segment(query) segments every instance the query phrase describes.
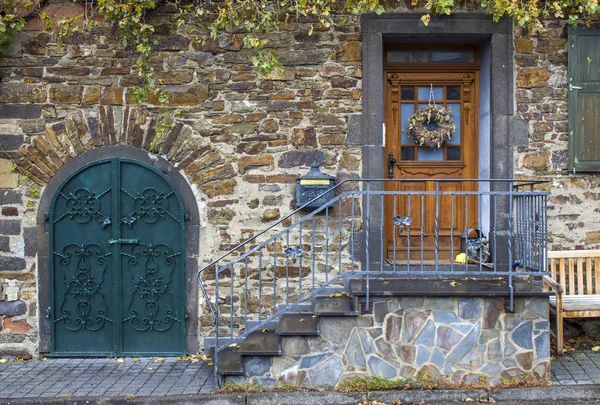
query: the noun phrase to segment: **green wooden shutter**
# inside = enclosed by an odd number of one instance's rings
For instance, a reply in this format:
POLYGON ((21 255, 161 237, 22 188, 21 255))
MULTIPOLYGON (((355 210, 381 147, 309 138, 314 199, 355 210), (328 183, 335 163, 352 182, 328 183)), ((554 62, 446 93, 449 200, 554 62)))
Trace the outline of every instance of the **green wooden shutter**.
POLYGON ((569 86, 568 97, 569 119, 569 173, 586 172, 600 172, 600 30, 579 29, 569 28, 568 62, 569 86))

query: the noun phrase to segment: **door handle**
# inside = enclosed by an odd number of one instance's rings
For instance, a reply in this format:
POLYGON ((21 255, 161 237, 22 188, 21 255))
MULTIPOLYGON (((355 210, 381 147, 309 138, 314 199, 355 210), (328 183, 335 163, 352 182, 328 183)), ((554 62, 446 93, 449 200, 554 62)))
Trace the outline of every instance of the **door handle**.
POLYGON ((111 239, 107 242, 110 244, 136 244, 138 243, 138 239, 111 239))
POLYGON ((389 179, 393 179, 394 177, 394 170, 396 162, 397 162, 395 158, 394 157, 393 153, 390 152, 388 155, 388 177, 389 179))
POLYGON ((569 84, 569 89, 570 91, 575 90, 581 90, 582 88, 583 87, 577 86, 573 86, 570 82, 569 84))

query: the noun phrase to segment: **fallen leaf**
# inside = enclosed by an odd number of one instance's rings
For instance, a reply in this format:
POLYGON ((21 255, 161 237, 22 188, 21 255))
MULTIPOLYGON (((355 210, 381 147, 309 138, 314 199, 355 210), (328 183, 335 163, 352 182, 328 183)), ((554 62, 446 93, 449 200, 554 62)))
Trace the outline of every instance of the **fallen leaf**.
POLYGON ((4 359, 0 359, 0 364, 3 364, 8 362, 8 360, 3 358, 4 359))
POLYGON ((595 346, 594 348, 593 346, 591 350, 595 352, 598 351, 600 351, 600 346, 595 346))
POLYGON ((161 358, 157 359, 156 358, 155 363, 163 363, 164 361, 164 359, 159 359, 161 358))
POLYGON ((124 359, 122 358, 118 358, 117 361, 119 363, 124 363, 124 359))
POLYGON ((453 281, 449 283, 451 287, 452 285, 453 287, 461 284, 461 283, 454 281, 453 281))
POLYGON ((134 362, 139 362, 139 358, 135 357, 131 360, 134 362))
POLYGON ((429 24, 431 16, 428 14, 421 16, 421 20, 426 27, 429 24))

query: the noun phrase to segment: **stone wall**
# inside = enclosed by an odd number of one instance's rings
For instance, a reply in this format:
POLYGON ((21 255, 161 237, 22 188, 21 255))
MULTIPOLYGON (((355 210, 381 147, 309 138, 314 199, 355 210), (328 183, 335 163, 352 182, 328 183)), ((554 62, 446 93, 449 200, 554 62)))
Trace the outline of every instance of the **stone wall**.
MULTIPOLYGON (((5 152, 0 163, 0 204, 2 211, 0 222, 0 329, 0 343, 3 353, 36 354, 37 328, 35 238, 37 201, 48 181, 66 161, 93 148, 116 144, 134 146, 164 157, 180 169, 195 191, 201 211, 200 261, 209 260, 239 243, 295 208, 294 194, 296 177, 307 172, 311 162, 320 162, 324 172, 341 178, 359 177, 361 172, 361 150, 346 143, 348 116, 361 111, 361 35, 357 17, 351 17, 347 23, 335 29, 318 29, 309 37, 310 23, 291 23, 283 25, 283 32, 269 36, 269 45, 277 49, 284 65, 282 70, 264 77, 253 68, 250 59, 254 51, 241 49, 243 33, 225 34, 214 40, 178 31, 170 22, 168 9, 153 13, 158 43, 153 65, 158 78, 169 92, 170 104, 167 115, 154 104, 135 105, 131 98, 132 89, 138 82, 134 54, 117 44, 109 26, 101 26, 89 35, 78 35, 59 45, 35 19, 30 20, 23 33, 15 38, 9 54, 0 59, 0 100, 7 104, 0 105, 0 142, 5 152), (163 135, 158 134, 159 122, 166 117, 170 125, 163 135)), ((45 7, 48 15, 69 12, 77 15, 80 5, 72 4, 68 7, 51 3, 45 7)))
POLYGON ((530 135, 527 146, 518 148, 515 157, 514 168, 515 176, 520 177, 550 180, 551 197, 549 203, 549 247, 556 250, 569 249, 592 249, 600 247, 600 233, 595 225, 600 219, 600 212, 598 206, 600 195, 595 191, 600 184, 600 177, 592 174, 571 174, 567 173, 568 151, 568 81, 567 56, 568 28, 566 24, 554 21, 546 24, 546 31, 538 36, 531 36, 517 28, 515 38, 516 96, 517 113, 529 122, 530 135))
MULTIPOLYGON (((280 71, 263 77, 251 66, 252 51, 242 49, 243 33, 222 34, 216 41, 178 29, 170 22, 168 9, 154 11, 158 43, 153 65, 171 100, 167 115, 155 104, 134 105, 131 88, 138 83, 134 54, 118 45, 109 26, 100 26, 88 35, 77 35, 58 44, 53 36, 42 31, 43 24, 34 17, 14 40, 9 53, 0 59, 0 187, 0 345, 2 352, 23 355, 36 355, 38 319, 44 319, 45 309, 37 307, 36 224, 37 203, 46 183, 66 161, 91 149, 114 144, 130 145, 164 157, 179 168, 194 189, 201 211, 200 262, 205 262, 239 243, 295 208, 295 177, 305 173, 312 162, 321 162, 324 172, 342 179, 361 176, 363 164, 360 127, 348 124, 361 122, 362 102, 361 30, 358 17, 350 16, 344 24, 331 28, 317 27, 309 37, 310 22, 284 23, 281 33, 269 35, 269 45, 277 50, 285 67, 280 71), (165 116, 170 127, 161 135, 156 131, 165 116)), ((600 234, 595 228, 597 193, 592 190, 600 183, 595 175, 565 175, 567 146, 566 75, 566 29, 562 23, 552 23, 546 36, 531 39, 517 29, 515 52, 518 114, 530 122, 529 146, 518 149, 513 169, 517 176, 552 179, 550 238, 552 248, 600 247, 600 234)), ((49 16, 80 13, 82 5, 51 3, 44 8, 49 16)), ((207 313, 203 323, 211 323, 207 313)))
MULTIPOLYGON (((516 313, 504 312, 504 298, 413 298, 404 297, 374 301, 373 314, 364 314, 354 318, 320 317, 320 337, 282 337, 282 357, 245 357, 246 379, 265 385, 285 384, 321 386, 334 385, 343 380, 359 376, 378 376, 388 378, 412 378, 421 373, 437 381, 442 380, 474 382, 480 377, 490 378, 490 383, 498 383, 500 379, 521 379, 523 373, 544 382, 550 378, 550 343, 547 298, 515 298, 516 313)), ((234 377, 233 382, 244 378, 234 377)))

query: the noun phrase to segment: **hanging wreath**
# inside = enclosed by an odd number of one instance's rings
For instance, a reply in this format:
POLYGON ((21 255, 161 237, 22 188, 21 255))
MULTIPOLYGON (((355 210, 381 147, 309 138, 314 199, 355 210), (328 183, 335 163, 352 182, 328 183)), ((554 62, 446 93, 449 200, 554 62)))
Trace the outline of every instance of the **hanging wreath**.
POLYGON ((434 103, 420 109, 409 118, 408 125, 407 136, 414 139, 415 144, 430 148, 441 148, 447 141, 451 140, 452 136, 457 129, 451 117, 452 111, 451 109, 438 108, 434 103))

